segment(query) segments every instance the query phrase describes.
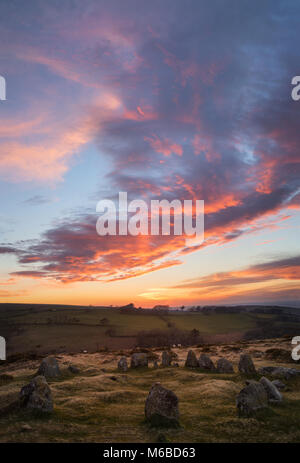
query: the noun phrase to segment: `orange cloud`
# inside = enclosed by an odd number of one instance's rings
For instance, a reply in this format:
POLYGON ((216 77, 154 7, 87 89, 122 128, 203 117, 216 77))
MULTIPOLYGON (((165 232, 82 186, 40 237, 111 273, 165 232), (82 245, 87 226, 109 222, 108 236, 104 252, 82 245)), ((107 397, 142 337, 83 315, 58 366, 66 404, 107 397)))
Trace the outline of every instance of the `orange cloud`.
POLYGON ((149 142, 151 146, 157 153, 161 153, 165 156, 169 156, 173 153, 177 154, 178 156, 182 156, 183 152, 182 146, 178 144, 172 142, 168 139, 165 139, 161 140, 158 136, 154 135, 151 137, 144 137, 144 140, 149 142))
POLYGON ((254 301, 258 302, 270 300, 298 298, 300 294, 300 256, 288 258, 284 258, 276 261, 270 261, 265 263, 254 265, 245 269, 216 273, 184 282, 169 289, 174 289, 174 294, 183 294, 185 291, 185 300, 196 300, 207 303, 213 301, 232 302, 245 301, 254 301))
POLYGON ((194 151, 195 155, 199 155, 204 152, 207 161, 211 162, 220 159, 220 154, 213 150, 211 141, 207 136, 199 135, 201 134, 196 134, 193 139, 192 144, 194 148, 194 151))

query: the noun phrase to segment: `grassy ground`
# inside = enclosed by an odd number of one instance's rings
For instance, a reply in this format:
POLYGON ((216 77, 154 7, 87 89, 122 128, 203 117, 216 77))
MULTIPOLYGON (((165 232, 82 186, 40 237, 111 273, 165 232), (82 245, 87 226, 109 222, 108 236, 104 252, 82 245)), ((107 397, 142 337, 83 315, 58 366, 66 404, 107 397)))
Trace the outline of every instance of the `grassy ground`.
MULTIPOLYGON (((235 374, 221 375, 186 369, 184 365, 187 349, 173 349, 178 354, 180 367, 153 369, 151 363, 149 369, 130 370, 124 374, 117 371, 116 366, 121 353, 115 352, 90 354, 60 355, 58 358, 63 374, 59 380, 49 381, 53 396, 55 407, 52 415, 40 416, 22 411, 16 411, 0 416, 0 442, 156 442, 160 440, 172 442, 300 442, 300 379, 289 381, 282 405, 274 406, 253 418, 237 418, 235 402, 236 395, 245 384, 245 378, 237 372, 237 364, 241 352, 249 352, 253 354, 256 367, 276 364, 264 358, 264 351, 269 348, 279 347, 287 350, 291 348, 289 340, 274 340, 217 346, 211 346, 209 354, 215 360, 223 355, 234 362, 235 374), (144 421, 144 406, 147 395, 152 384, 159 381, 165 386, 174 391, 179 397, 180 419, 181 427, 177 429, 151 429, 144 421), (74 375, 68 372, 67 367, 71 363, 80 367, 80 375, 74 375), (28 431, 22 431, 23 424, 29 424, 32 429, 28 431)), ((0 408, 16 398, 21 387, 28 383, 37 370, 39 361, 26 361, 0 367, 0 372, 13 375, 14 381, 0 383, 0 408)), ((198 356, 202 349, 194 348, 198 356)))
MULTIPOLYGON (((254 328, 262 315, 245 313, 239 314, 217 314, 207 315, 196 313, 173 313, 163 316, 152 314, 144 310, 139 314, 125 314, 115 308, 98 308, 57 306, 0 305, 0 335, 5 336, 7 341, 8 354, 32 351, 43 354, 51 351, 62 352, 60 351, 77 352, 84 350, 94 352, 105 347, 109 349, 128 348, 136 346, 136 336, 140 331, 149 330, 166 330, 177 328, 181 330, 190 331, 196 328, 204 337, 219 336, 228 333, 235 339, 241 339, 245 332, 254 328), (109 334, 107 330, 113 330, 113 336, 109 334)), ((272 319, 272 315, 268 318, 272 319)))

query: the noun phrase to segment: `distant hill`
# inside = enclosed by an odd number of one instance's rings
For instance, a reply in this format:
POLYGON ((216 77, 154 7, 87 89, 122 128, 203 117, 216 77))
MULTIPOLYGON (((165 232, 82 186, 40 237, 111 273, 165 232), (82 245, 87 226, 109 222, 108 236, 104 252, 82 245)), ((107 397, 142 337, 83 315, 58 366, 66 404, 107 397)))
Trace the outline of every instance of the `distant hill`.
POLYGON ((65 352, 80 352, 84 350, 91 352, 114 349, 132 348, 137 346, 152 347, 168 346, 179 343, 183 345, 228 342, 246 339, 261 339, 285 335, 296 336, 300 333, 300 311, 289 307, 245 306, 211 306, 189 311, 169 311, 165 308, 161 309, 136 309, 132 305, 122 308, 99 306, 100 307, 39 304, 0 304, 0 335, 6 337, 8 354, 31 352, 41 354, 65 352))

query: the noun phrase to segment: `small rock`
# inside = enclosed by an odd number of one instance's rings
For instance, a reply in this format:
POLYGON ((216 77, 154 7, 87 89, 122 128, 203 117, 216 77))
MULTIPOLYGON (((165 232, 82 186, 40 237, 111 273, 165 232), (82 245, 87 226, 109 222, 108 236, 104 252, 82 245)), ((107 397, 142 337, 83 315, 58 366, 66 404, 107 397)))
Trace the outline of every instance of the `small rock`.
POLYGON ((256 374, 256 370, 251 357, 249 354, 241 354, 239 363, 238 368, 241 373, 246 374, 256 374))
POLYGON ((201 354, 198 363, 199 367, 202 369, 213 371, 217 370, 213 362, 210 357, 206 354, 201 354))
POLYGON ((134 353, 131 357, 131 368, 148 367, 148 358, 146 353, 134 353))
POLYGON ((59 377, 61 374, 58 363, 55 357, 48 357, 44 359, 43 360, 36 375, 42 375, 48 378, 50 378, 59 377))
POLYGON ((189 349, 187 357, 185 364, 186 367, 192 368, 196 368, 198 367, 198 363, 196 355, 194 351, 189 349))
POLYGON ((163 351, 162 354, 162 358, 161 362, 162 366, 167 367, 169 367, 171 365, 172 357, 170 353, 171 352, 165 351, 163 351))
POLYGON ((265 375, 270 375, 276 378, 283 378, 287 380, 293 377, 300 375, 300 370, 299 370, 292 368, 282 367, 276 366, 278 367, 261 367, 258 371, 260 374, 265 375))
POLYGON ((40 375, 35 377, 30 383, 22 388, 20 392, 20 405, 23 407, 38 410, 44 412, 53 412, 53 403, 51 391, 49 386, 44 376, 40 375))
POLYGON ((256 413, 255 412, 268 406, 268 398, 267 394, 263 385, 257 382, 253 381, 242 389, 238 395, 236 400, 236 404, 238 411, 239 417, 249 417, 256 413))
POLYGON ((121 357, 118 363, 118 369, 123 372, 126 372, 128 369, 128 365, 126 357, 122 356, 124 357, 121 357))
POLYGON ((217 363, 217 371, 220 373, 234 373, 234 371, 232 363, 228 360, 224 358, 220 358, 217 363))
POLYGON ((300 370, 299 370, 292 368, 280 367, 278 367, 273 370, 271 374, 274 377, 283 378, 288 380, 289 379, 296 376, 300 375, 300 370))
POLYGON ((258 373, 262 375, 271 375, 271 373, 275 370, 276 370, 277 367, 272 367, 266 366, 268 367, 261 367, 258 369, 258 373))
POLYGON ((179 427, 179 421, 178 399, 176 395, 171 391, 165 388, 159 383, 155 383, 152 387, 146 400, 145 407, 145 414, 146 418, 152 426, 179 427))
POLYGON ((80 371, 78 367, 74 365, 69 365, 68 368, 69 371, 74 374, 78 374, 80 371))
POLYGON ((281 394, 273 383, 269 381, 266 377, 262 377, 260 380, 260 382, 263 386, 268 396, 269 402, 273 403, 277 403, 282 401, 282 396, 281 394))
POLYGON ((87 369, 85 373, 88 374, 97 374, 98 372, 99 371, 95 368, 91 368, 87 369))
POLYGON ((275 380, 273 380, 272 383, 277 389, 282 389, 282 390, 286 389, 286 385, 281 381, 277 379, 275 380))

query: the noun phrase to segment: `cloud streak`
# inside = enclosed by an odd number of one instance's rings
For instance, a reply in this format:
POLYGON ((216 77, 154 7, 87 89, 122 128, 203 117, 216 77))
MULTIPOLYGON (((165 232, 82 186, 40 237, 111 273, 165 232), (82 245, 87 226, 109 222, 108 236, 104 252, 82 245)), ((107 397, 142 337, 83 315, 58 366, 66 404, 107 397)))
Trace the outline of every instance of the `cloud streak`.
POLYGON ((173 287, 173 289, 187 292, 187 298, 195 299, 199 301, 221 301, 230 303, 247 302, 280 301, 297 300, 300 295, 300 255, 295 256, 271 260, 238 270, 225 272, 215 273, 183 282, 173 287))

